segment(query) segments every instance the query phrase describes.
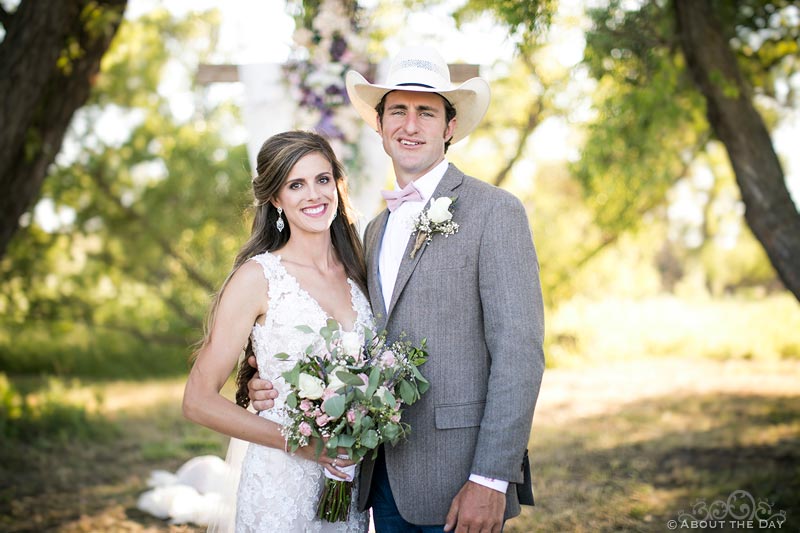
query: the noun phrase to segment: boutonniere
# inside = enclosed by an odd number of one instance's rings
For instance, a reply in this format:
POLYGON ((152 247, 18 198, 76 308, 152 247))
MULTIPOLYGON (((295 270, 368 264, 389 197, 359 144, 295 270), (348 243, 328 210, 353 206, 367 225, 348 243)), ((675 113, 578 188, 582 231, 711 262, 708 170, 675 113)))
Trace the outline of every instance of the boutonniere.
POLYGON ((441 234, 446 237, 457 233, 459 225, 452 220, 452 207, 457 198, 440 197, 432 200, 429 208, 420 212, 413 221, 413 229, 416 233, 416 238, 414 246, 410 254, 410 258, 413 259, 420 248, 424 245, 429 245, 434 234, 441 234))

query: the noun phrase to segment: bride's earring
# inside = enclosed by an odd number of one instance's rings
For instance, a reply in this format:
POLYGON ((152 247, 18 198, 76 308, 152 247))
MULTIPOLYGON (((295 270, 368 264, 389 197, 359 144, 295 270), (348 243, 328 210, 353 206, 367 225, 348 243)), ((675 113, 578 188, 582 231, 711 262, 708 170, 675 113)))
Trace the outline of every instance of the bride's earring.
POLYGON ((278 218, 276 222, 276 227, 279 232, 281 232, 284 230, 285 226, 284 220, 282 218, 282 213, 283 211, 281 207, 278 207, 277 210, 278 214, 278 218))

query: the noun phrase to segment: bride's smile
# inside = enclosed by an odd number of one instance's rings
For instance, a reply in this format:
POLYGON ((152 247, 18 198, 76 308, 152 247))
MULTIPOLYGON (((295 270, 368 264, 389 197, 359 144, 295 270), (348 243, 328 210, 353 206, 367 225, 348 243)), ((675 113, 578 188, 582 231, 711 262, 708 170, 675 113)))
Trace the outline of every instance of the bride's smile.
POLYGON ((303 233, 318 233, 328 230, 333 220, 338 205, 336 184, 333 175, 333 170, 329 161, 319 153, 310 153, 299 160, 292 169, 274 201, 275 207, 281 207, 288 222, 292 235, 296 237, 303 233))

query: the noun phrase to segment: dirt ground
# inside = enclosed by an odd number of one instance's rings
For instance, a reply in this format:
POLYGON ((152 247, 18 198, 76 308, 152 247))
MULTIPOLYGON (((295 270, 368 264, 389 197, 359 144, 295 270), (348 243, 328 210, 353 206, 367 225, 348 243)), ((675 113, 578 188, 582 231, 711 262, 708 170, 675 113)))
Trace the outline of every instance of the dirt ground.
MULTIPOLYGON (((530 445, 537 505, 509 522, 505 532, 562 531, 666 531, 665 522, 701 497, 724 498, 737 488, 772 501, 775 510, 786 511, 785 529, 800 530, 800 367, 797 361, 722 361, 675 358, 653 358, 568 369, 546 370, 536 411, 530 445)), ((170 524, 137 511, 136 502, 152 469, 174 470, 190 457, 205 453, 224 454, 223 439, 183 421, 178 410, 183 380, 152 381, 146 383, 114 385, 104 392, 107 413, 116 419, 121 433, 111 442, 69 445, 57 450, 3 445, 0 462, 0 530, 12 533, 51 531, 65 533, 102 531, 143 532, 204 532, 204 527, 170 524)))

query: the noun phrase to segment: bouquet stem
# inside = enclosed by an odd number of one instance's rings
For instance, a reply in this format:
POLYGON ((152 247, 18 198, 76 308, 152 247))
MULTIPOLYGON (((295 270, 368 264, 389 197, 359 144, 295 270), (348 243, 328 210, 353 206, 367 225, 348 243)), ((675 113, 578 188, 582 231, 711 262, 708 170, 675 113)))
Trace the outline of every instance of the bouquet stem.
POLYGON ((324 488, 317 509, 317 518, 330 522, 342 522, 348 520, 351 502, 352 488, 352 482, 337 480, 326 478, 324 488))

